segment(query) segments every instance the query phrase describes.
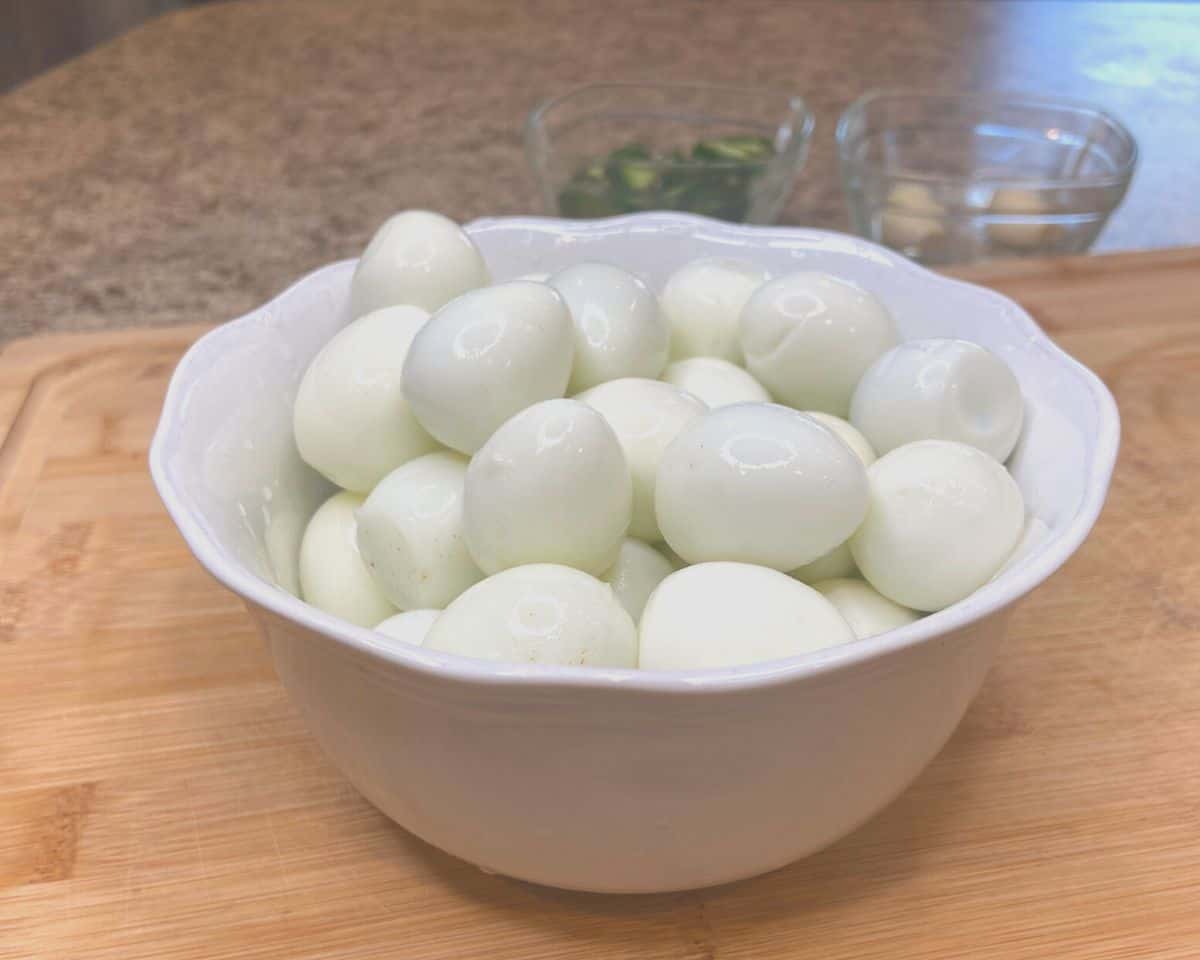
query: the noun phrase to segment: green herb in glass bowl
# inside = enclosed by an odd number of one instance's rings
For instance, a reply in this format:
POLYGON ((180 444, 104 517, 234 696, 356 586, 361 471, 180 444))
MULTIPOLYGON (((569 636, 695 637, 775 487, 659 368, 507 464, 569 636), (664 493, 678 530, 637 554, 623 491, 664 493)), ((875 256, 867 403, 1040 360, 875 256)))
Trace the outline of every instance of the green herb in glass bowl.
POLYGON ((641 143, 629 143, 583 165, 557 195, 560 214, 573 218, 597 218, 621 213, 663 209, 685 211, 731 221, 743 221, 748 214, 753 181, 764 173, 775 152, 771 140, 758 136, 731 136, 699 140, 688 153, 678 148, 666 153, 655 153, 641 143))

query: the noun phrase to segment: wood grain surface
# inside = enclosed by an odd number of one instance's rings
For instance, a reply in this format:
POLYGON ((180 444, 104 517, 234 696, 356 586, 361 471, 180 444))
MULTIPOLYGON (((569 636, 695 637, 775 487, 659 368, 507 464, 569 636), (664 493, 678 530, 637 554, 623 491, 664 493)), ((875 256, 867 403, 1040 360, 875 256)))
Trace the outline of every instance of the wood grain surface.
POLYGON ((1117 395, 1124 421, 1123 448, 1107 509, 1090 540, 1068 566, 1020 607, 998 661, 955 737, 916 784, 874 821, 828 850, 772 875, 700 893, 631 898, 568 894, 487 875, 429 848, 386 820, 355 793, 321 755, 289 704, 243 608, 197 566, 162 510, 146 473, 145 454, 167 377, 197 328, 97 334, 17 342, 0 360, 0 777, 0 956, 5 960, 253 958, 276 960, 683 958, 870 960, 1190 960, 1200 955, 1200 510, 1200 250, 977 268, 970 274, 1020 299, 1065 348, 1098 371, 1117 395))

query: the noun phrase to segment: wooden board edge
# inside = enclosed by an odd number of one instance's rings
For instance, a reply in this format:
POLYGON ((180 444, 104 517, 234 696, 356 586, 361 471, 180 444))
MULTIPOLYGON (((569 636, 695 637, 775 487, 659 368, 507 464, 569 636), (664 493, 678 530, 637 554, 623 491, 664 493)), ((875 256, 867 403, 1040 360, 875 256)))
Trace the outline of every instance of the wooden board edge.
POLYGON ((37 334, 16 338, 0 346, 0 370, 11 373, 13 368, 29 370, 30 378, 36 375, 38 368, 58 361, 69 355, 92 349, 117 349, 129 344, 190 343, 213 328, 214 324, 187 324, 167 326, 123 328, 99 331, 62 332, 49 334, 37 334))
POLYGON ((148 351, 169 351, 181 353, 213 326, 192 324, 181 326, 42 335, 16 339, 0 348, 0 386, 4 393, 4 402, 0 409, 0 487, 4 481, 41 406, 66 383, 104 367, 123 355, 148 351))
POLYGON ((1048 258, 1006 259, 942 268, 937 271, 972 283, 1001 285, 1019 282, 1059 282, 1065 277, 1111 276, 1116 271, 1141 271, 1183 269, 1194 269, 1200 272, 1200 246, 1186 246, 1140 251, 1113 252, 1048 258))

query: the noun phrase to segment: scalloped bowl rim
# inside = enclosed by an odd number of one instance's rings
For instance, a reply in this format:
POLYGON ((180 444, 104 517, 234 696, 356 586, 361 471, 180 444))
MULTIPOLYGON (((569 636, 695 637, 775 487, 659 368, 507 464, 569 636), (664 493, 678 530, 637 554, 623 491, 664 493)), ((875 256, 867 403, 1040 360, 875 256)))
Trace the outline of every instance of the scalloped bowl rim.
POLYGON ((515 228, 577 236, 638 228, 689 227, 732 237, 804 240, 854 250, 919 277, 926 283, 970 288, 976 296, 993 301, 1008 324, 1017 326, 1030 347, 1049 352, 1061 368, 1086 384, 1095 408, 1098 426, 1094 459, 1078 509, 1061 531, 1031 555, 960 602, 908 625, 876 636, 780 660, 709 670, 669 671, 498 663, 414 647, 410 649, 382 643, 374 630, 356 626, 309 605, 228 557, 173 482, 166 461, 168 439, 178 429, 182 397, 194 374, 200 348, 235 340, 242 329, 254 325, 269 306, 322 272, 343 269, 355 260, 339 261, 313 270, 263 305, 202 335, 184 354, 171 379, 148 457, 152 478, 168 512, 193 554, 214 578, 235 593, 270 612, 367 655, 413 671, 467 684, 602 688, 670 694, 737 691, 777 685, 841 670, 893 654, 967 627, 1007 607, 1043 583, 1078 549, 1093 527, 1104 504, 1119 445, 1119 413, 1110 391, 1094 373, 1059 348, 1018 304, 995 291, 935 273, 877 244, 841 233, 805 228, 734 225, 690 214, 645 213, 588 221, 540 217, 482 218, 465 225, 468 234, 515 228))

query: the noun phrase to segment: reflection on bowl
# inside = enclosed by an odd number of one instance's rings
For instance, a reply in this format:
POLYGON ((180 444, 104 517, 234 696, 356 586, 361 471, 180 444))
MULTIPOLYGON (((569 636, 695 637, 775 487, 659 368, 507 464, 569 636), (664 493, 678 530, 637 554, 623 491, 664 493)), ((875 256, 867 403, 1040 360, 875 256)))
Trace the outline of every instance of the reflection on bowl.
POLYGON ((840 118, 837 133, 842 178, 854 230, 928 264, 950 264, 995 257, 1079 253, 1088 250, 1122 199, 1131 179, 1137 156, 1135 140, 1123 126, 1098 108, 1050 98, 1003 94, 930 94, 898 91, 870 93, 851 105, 840 118))
POLYGON ((595 891, 662 891, 718 884, 780 867, 844 836, 901 792, 945 743, 982 682, 1013 604, 1044 581, 1078 548, 1101 511, 1116 453, 1119 423, 1111 396, 1095 376, 1059 350, 1017 305, 990 291, 932 274, 894 253, 856 238, 814 230, 742 227, 680 214, 651 214, 585 222, 517 218, 478 221, 467 228, 498 280, 595 259, 636 271, 657 287, 679 266, 698 257, 745 256, 777 274, 801 268, 830 271, 869 288, 890 307, 903 338, 962 336, 1001 355, 1019 379, 1027 406, 1027 427, 1009 465, 1030 511, 1046 530, 1024 556, 969 598, 898 630, 791 659, 701 672, 662 672, 497 663, 379 642, 379 635, 312 608, 294 596, 296 555, 303 525, 329 488, 297 455, 288 425, 297 383, 315 352, 346 322, 352 261, 315 271, 262 308, 215 330, 188 350, 173 378, 150 456, 156 486, 193 552, 215 577, 243 598, 269 642, 281 678, 319 742, 346 777, 387 815, 431 844, 492 871, 551 885, 595 891))

